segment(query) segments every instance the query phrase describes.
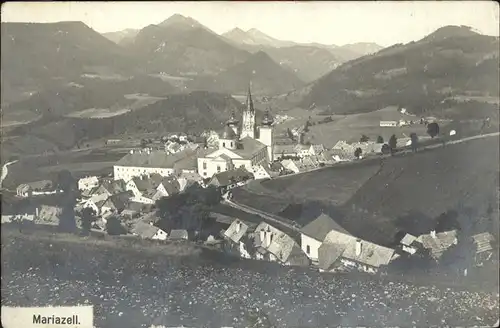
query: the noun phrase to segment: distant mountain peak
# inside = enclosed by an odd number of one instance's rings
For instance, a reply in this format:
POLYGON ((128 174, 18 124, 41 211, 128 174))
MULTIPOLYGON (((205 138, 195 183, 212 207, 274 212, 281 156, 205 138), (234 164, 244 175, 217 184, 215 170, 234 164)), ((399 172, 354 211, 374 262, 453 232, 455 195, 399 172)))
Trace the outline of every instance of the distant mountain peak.
POLYGON ((168 26, 182 24, 182 25, 199 26, 203 26, 203 25, 194 19, 188 16, 184 16, 180 14, 176 13, 165 20, 159 24, 157 25, 162 26, 168 26))
POLYGON ((466 37, 471 36, 480 35, 480 33, 472 28, 468 26, 463 25, 459 26, 455 25, 449 25, 437 29, 437 30, 425 37, 424 40, 428 40, 443 39, 453 37, 466 37))

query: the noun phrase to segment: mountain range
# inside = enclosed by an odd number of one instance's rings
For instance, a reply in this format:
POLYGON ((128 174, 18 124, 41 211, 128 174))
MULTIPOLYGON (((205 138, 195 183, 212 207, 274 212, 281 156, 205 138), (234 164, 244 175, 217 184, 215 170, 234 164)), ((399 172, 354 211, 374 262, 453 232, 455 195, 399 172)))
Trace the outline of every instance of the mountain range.
MULTIPOLYGON (((317 108, 329 113, 356 113, 373 111, 389 105, 403 106, 415 113, 436 111, 454 113, 469 117, 498 115, 498 105, 486 104, 485 99, 499 99, 499 38, 479 34, 464 26, 449 26, 441 28, 419 41, 396 45, 380 50, 377 45, 362 43, 343 46, 297 43, 275 39, 255 29, 246 32, 238 28, 221 36, 188 16, 175 15, 156 25, 150 25, 140 30, 130 30, 102 35, 80 22, 41 23, 1 23, 1 90, 2 124, 10 120, 18 122, 38 121, 31 123, 39 129, 44 124, 76 125, 100 120, 68 118, 72 113, 94 108, 121 107, 131 106, 126 95, 140 93, 161 98, 177 94, 176 102, 188 101, 185 95, 197 90, 192 99, 205 95, 215 98, 244 93, 251 81, 253 93, 270 98, 272 108, 317 108)), ((189 128, 188 119, 180 124, 176 106, 166 106, 158 119, 163 121, 159 126, 189 128)), ((109 122, 124 120, 132 132, 140 130, 136 123, 128 120, 136 119, 138 111, 103 120, 109 122)), ((207 107, 202 99, 193 101, 194 111, 202 116, 207 107)), ((207 122, 225 115, 205 115, 207 122)), ((212 111, 223 113, 223 108, 211 106, 212 111)), ((206 126, 218 125, 218 121, 206 126)))
POLYGON ((372 111, 391 105, 402 106, 414 113, 422 113, 428 111, 444 110, 463 115, 462 110, 472 103, 477 103, 475 114, 482 116, 481 108, 486 108, 489 115, 498 116, 498 107, 487 103, 492 99, 499 99, 499 38, 479 34, 464 26, 448 26, 439 29, 421 40, 404 44, 398 44, 375 53, 345 63, 329 73, 299 90, 293 91, 279 98, 302 108, 321 108, 330 113, 346 114, 372 111))

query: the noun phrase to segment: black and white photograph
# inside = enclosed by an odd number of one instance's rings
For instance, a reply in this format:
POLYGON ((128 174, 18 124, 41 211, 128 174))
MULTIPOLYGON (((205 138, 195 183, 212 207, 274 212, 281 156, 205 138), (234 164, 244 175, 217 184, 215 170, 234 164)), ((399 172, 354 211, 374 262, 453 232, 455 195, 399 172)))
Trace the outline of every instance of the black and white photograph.
POLYGON ((4 328, 174 328, 499 327, 500 153, 500 5, 494 1, 188 1, 84 2, 62 1, 23 2, 7 1, 1 5, 1 189, 1 321, 4 328))

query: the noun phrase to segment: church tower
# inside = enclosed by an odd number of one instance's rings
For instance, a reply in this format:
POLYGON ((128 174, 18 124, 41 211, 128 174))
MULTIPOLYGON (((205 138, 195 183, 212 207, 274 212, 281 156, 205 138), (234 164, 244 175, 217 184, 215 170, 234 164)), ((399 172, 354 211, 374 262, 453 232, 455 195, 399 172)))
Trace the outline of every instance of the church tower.
POLYGON ((251 91, 249 86, 246 103, 246 109, 243 113, 242 128, 240 139, 245 137, 248 136, 253 139, 255 139, 256 135, 255 112, 252 99, 251 91))
POLYGON ((265 114, 263 118, 262 122, 259 128, 259 138, 258 140, 266 146, 268 154, 268 160, 270 164, 274 160, 273 155, 273 119, 268 109, 265 114))

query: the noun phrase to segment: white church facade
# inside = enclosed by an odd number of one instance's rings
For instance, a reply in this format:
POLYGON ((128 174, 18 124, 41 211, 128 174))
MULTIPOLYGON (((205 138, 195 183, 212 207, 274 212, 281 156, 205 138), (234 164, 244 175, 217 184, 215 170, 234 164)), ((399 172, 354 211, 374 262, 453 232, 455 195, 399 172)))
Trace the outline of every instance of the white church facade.
POLYGON ((273 161, 273 120, 267 111, 259 127, 257 126, 254 108, 250 89, 249 88, 246 103, 246 108, 242 116, 241 132, 239 122, 233 114, 227 122, 223 133, 219 138, 219 142, 218 149, 213 152, 198 158, 198 173, 203 178, 210 178, 215 174, 229 170, 243 167, 250 172, 253 167, 271 162, 273 161))

